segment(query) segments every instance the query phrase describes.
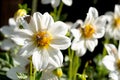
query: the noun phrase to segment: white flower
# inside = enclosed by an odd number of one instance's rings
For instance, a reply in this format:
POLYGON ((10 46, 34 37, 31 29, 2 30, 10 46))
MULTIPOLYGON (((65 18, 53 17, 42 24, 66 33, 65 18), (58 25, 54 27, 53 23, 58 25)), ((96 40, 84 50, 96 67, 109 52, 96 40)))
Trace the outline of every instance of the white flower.
POLYGON ((110 72, 109 75, 110 80, 120 80, 120 75, 119 77, 120 73, 115 71, 114 72, 110 72))
POLYGON ((2 28, 0 28, 0 30, 5 37, 4 41, 3 39, 1 46, 0 44, 1 48, 1 49, 5 50, 9 50, 13 48, 15 48, 15 46, 17 46, 11 39, 11 35, 13 34, 14 30, 18 29, 21 23, 19 22, 19 18, 23 16, 27 15, 27 13, 25 9, 17 9, 19 10, 15 13, 14 18, 9 18, 8 23, 10 24, 8 26, 4 25, 6 26, 2 26, 2 28))
MULTIPOLYGON (((119 44, 118 51, 117 48, 116 49, 115 45, 111 44, 105 44, 105 47, 108 53, 109 54, 105 56, 102 61, 105 66, 111 73, 110 72, 110 77, 116 76, 120 77, 119 76, 118 74, 120 74, 119 69, 120 71, 120 42, 119 44)), ((120 78, 119 79, 115 79, 115 80, 119 80, 120 78)), ((113 77, 115 78, 117 77, 113 77)))
POLYGON ((101 38, 104 36, 105 30, 104 26, 106 21, 105 20, 103 16, 99 17, 98 18, 98 13, 96 9, 92 7, 90 7, 89 9, 89 13, 88 11, 86 19, 84 23, 82 22, 80 21, 82 20, 77 21, 76 25, 77 27, 77 29, 71 29, 71 31, 74 37, 74 39, 72 43, 71 49, 77 51, 77 55, 81 56, 85 54, 87 49, 92 52, 93 52, 94 48, 97 46, 98 42, 98 40, 96 39, 101 38), (78 22, 79 24, 80 27, 78 27, 78 22))
POLYGON ((19 54, 21 54, 21 56, 28 57, 32 56, 33 65, 34 65, 37 70, 41 70, 45 68, 48 64, 49 59, 51 62, 52 60, 55 61, 54 65, 56 65, 56 62, 59 63, 63 62, 63 56, 60 50, 60 49, 62 50, 67 49, 70 45, 71 43, 69 38, 65 36, 68 30, 68 26, 64 23, 60 21, 54 22, 52 17, 47 13, 42 14, 38 12, 37 12, 33 14, 33 18, 32 16, 31 19, 29 23, 25 22, 27 21, 22 20, 22 25, 24 28, 25 29, 20 29, 15 31, 13 36, 12 38, 17 44, 22 45, 23 45, 22 49, 20 50, 19 54))
MULTIPOLYGON (((62 74, 62 69, 60 68, 62 65, 62 63, 58 63, 55 65, 53 65, 54 61, 53 62, 49 62, 49 63, 46 69, 42 71, 42 74, 40 80, 58 80, 60 79, 57 79, 61 77, 63 73, 62 74)), ((57 58, 56 57, 56 59, 57 59, 57 58)))
POLYGON ((26 75, 29 74, 29 60, 25 58, 19 56, 19 55, 17 56, 16 54, 16 58, 13 59, 17 61, 19 65, 10 69, 11 70, 7 71, 6 75, 8 75, 6 76, 13 80, 19 80, 18 75, 19 73, 26 74, 25 78, 25 80, 26 80, 26 77, 27 79, 29 75, 26 75))
POLYGON ((114 38, 116 40, 120 40, 120 34, 119 36, 120 32, 120 5, 115 5, 114 13, 112 12, 108 12, 105 14, 107 19, 108 23, 106 26, 106 35, 104 35, 108 38, 114 38))
POLYGON ((15 47, 16 46, 18 46, 10 39, 12 34, 13 34, 14 30, 18 29, 18 25, 15 21, 14 18, 10 18, 9 21, 9 25, 8 26, 4 26, 1 28, 0 29, 0 30, 5 37, 5 38, 2 42, 0 46, 2 50, 9 50, 15 47))
MULTIPOLYGON (((41 0, 41 3, 44 4, 51 4, 53 8, 58 7, 60 3, 60 0, 41 0)), ((72 0, 62 0, 62 1, 65 5, 70 6, 72 5, 72 0)))

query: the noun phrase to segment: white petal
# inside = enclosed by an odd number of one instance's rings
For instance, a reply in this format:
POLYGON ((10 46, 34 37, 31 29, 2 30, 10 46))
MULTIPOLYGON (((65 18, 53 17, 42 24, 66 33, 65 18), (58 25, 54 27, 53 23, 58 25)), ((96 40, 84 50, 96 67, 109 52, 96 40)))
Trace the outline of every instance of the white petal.
POLYGON ((112 33, 115 40, 120 40, 120 34, 119 36, 120 32, 120 29, 114 29, 113 33, 112 33))
POLYGON ((26 39, 30 40, 33 33, 28 30, 24 29, 20 29, 22 30, 18 30, 14 31, 14 34, 12 34, 12 38, 11 38, 15 43, 16 41, 16 44, 20 45, 24 45, 25 44, 25 40, 28 40, 26 39))
POLYGON ((9 18, 9 25, 17 26, 15 25, 17 25, 14 18, 9 18))
POLYGON ((76 29, 82 26, 83 25, 83 21, 80 19, 78 19, 73 25, 71 28, 71 29, 75 29, 76 27, 76 29))
POLYGON ((58 80, 57 76, 56 76, 51 72, 47 71, 43 71, 41 76, 40 80, 58 80))
POLYGON ((29 44, 24 45, 20 50, 18 54, 24 57, 30 57, 33 53, 35 49, 35 46, 31 43, 27 43, 29 44))
POLYGON ((51 3, 52 0, 41 0, 42 5, 43 4, 47 4, 51 3))
POLYGON ((76 53, 77 55, 81 57, 81 56, 85 55, 85 54, 87 50, 85 46, 79 47, 80 49, 77 50, 76 53))
POLYGON ((105 47, 109 55, 117 55, 118 52, 116 47, 114 46, 116 45, 110 44, 105 44, 105 47))
POLYGON ((86 49, 84 40, 80 40, 80 41, 73 40, 71 47, 71 49, 77 51, 76 53, 78 56, 82 56, 86 53, 86 49))
POLYGON ((115 65, 116 61, 115 63, 115 58, 113 56, 109 55, 110 56, 105 56, 102 61, 106 68, 111 71, 115 71, 116 69, 115 65))
POLYGON ((55 66, 56 67, 61 67, 61 66, 63 62, 63 56, 60 50, 58 49, 54 49, 56 48, 49 47, 48 51, 49 53, 50 59, 49 63, 55 66))
POLYGON ((33 18, 33 17, 27 15, 27 16, 20 18, 20 20, 19 20, 24 29, 27 29, 34 33, 34 32, 38 31, 36 29, 35 22, 33 18), (27 20, 29 20, 30 18, 30 22, 27 22, 27 20))
POLYGON ((105 28, 106 20, 104 16, 100 16, 102 17, 97 18, 94 25, 96 28, 95 33, 93 35, 94 38, 100 38, 104 36, 105 32, 105 28))
POLYGON ((86 40, 85 46, 86 44, 86 46, 89 50, 89 51, 93 52, 98 43, 98 40, 96 39, 92 39, 90 40, 86 40))
POLYGON ((64 4, 68 5, 66 6, 71 6, 72 4, 72 0, 62 0, 64 4))
POLYGON ((14 47, 17 46, 11 39, 6 39, 4 40, 3 40, 1 45, 1 49, 5 50, 9 50, 14 47))
POLYGON ((36 50, 34 50, 32 58, 33 64, 35 66, 36 70, 40 70, 40 71, 45 69, 47 67, 49 59, 48 60, 49 56, 48 58, 48 52, 45 50, 40 50, 42 51, 36 50))
POLYGON ((97 12, 96 8, 92 7, 90 7, 88 12, 87 15, 86 19, 85 20, 85 24, 93 23, 94 21, 98 16, 98 10, 97 12))
POLYGON ((36 31, 37 31, 41 30, 42 26, 42 17, 43 15, 41 13, 37 12, 36 11, 33 15, 33 19, 35 26, 36 31))
POLYGON ((50 46, 55 47, 53 48, 63 49, 61 50, 66 49, 71 45, 71 42, 69 38, 65 36, 58 36, 54 37, 51 41, 51 42, 50 46))
POLYGON ((75 39, 78 40, 80 39, 81 35, 80 31, 77 29, 71 29, 71 32, 75 39))
POLYGON ((115 17, 120 17, 120 5, 115 5, 115 10, 114 8, 115 12, 115 17))
POLYGON ((46 12, 46 13, 43 14, 42 19, 42 27, 41 25, 42 29, 46 29, 49 28, 49 25, 50 27, 52 23, 53 25, 54 21, 51 15, 48 15, 50 14, 46 12))
POLYGON ((29 60, 28 59, 21 56, 17 54, 16 54, 14 58, 13 56, 13 59, 16 63, 17 61, 17 64, 21 66, 22 67, 23 67, 29 64, 29 60))
POLYGON ((60 3, 60 0, 51 0, 51 4, 53 8, 58 7, 60 3))
POLYGON ((9 37, 13 34, 15 27, 16 26, 3 26, 0 30, 2 33, 2 35, 3 33, 5 37, 9 37))
POLYGON ((58 21, 56 22, 49 27, 48 26, 48 30, 53 36, 58 34, 59 35, 66 35, 68 30, 69 26, 68 26, 64 23, 60 21, 58 21))
POLYGON ((12 68, 6 73, 7 77, 11 78, 13 80, 18 80, 17 75, 17 73, 26 73, 26 72, 23 67, 14 67, 12 68))
POLYGON ((119 74, 115 72, 110 72, 109 75, 110 79, 115 80, 119 80, 120 78, 119 79, 119 74))

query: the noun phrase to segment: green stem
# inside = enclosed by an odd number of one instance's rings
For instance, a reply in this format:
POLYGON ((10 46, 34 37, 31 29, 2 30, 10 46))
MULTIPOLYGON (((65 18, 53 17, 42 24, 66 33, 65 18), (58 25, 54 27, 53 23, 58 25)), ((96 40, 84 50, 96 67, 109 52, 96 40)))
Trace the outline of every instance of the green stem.
POLYGON ((32 66, 33 68, 32 63, 32 59, 30 59, 30 80, 33 80, 32 69, 33 69, 32 66))
POLYGON ((84 68, 81 79, 84 80, 86 80, 86 68, 88 67, 88 63, 90 62, 87 61, 84 68))
POLYGON ((73 61, 74 51, 72 51, 69 47, 68 50, 69 58, 70 62, 68 74, 69 76, 69 80, 74 80, 72 79, 73 77, 73 61))
POLYGON ((57 16, 59 20, 62 10, 63 6, 63 2, 61 2, 58 12, 57 16))
POLYGON ((73 63, 74 61, 73 66, 73 80, 76 80, 77 73, 79 66, 79 56, 75 55, 73 58, 73 63))
MULTIPOLYGON (((103 53, 103 58, 105 56, 107 52, 106 51, 105 46, 103 49, 102 55, 103 53)), ((109 39, 106 38, 103 44, 109 43, 109 39)))
POLYGON ((38 0, 32 0, 32 10, 31 14, 33 14, 37 9, 37 4, 38 0))

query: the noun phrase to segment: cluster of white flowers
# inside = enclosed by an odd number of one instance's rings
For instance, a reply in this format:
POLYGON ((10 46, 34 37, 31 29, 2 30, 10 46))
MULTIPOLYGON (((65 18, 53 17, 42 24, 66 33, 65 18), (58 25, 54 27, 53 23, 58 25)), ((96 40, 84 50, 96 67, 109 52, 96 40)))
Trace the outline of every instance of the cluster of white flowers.
MULTIPOLYGON (((63 63, 63 58, 64 58, 62 53, 61 50, 64 50, 70 47, 70 48, 76 52, 76 55, 81 56, 85 55, 87 49, 91 52, 93 52, 95 48, 98 44, 98 39, 99 39, 105 36, 105 37, 109 38, 113 38, 116 40, 120 40, 120 34, 119 36, 120 30, 120 5, 115 5, 115 10, 114 14, 111 12, 107 12, 105 15, 99 16, 97 9, 93 7, 90 7, 85 20, 86 21, 78 20, 69 28, 69 26, 65 23, 61 21, 57 21, 55 22, 52 17, 47 11, 43 15, 39 12, 35 12, 32 16, 28 15, 24 12, 18 11, 19 14, 13 19, 9 19, 10 22, 9 27, 5 26, 0 29, 7 39, 8 40, 4 40, 1 46, 1 48, 5 50, 9 50, 15 46, 20 46, 20 50, 19 51, 16 55, 14 59, 17 61, 19 66, 17 66, 11 69, 7 72, 7 76, 10 78, 15 80, 18 79, 17 74, 18 73, 25 73, 29 74, 29 70, 30 60, 32 60, 32 63, 35 69, 35 70, 40 71, 42 72, 41 79, 39 80, 58 80, 58 79, 62 74, 61 68, 63 63), (70 40, 72 39, 66 36, 66 35, 69 30, 73 34, 69 36, 72 36, 73 40, 70 40), (57 69, 57 73, 53 72, 57 69), (23 27, 21 29, 20 25, 21 26, 23 27)), ((118 52, 117 50, 113 44, 106 44, 105 47, 107 50, 109 55, 105 56, 103 60, 103 64, 111 71, 110 76, 111 78, 115 80, 119 80, 120 68, 120 47, 118 48, 118 52)), ((53 7, 57 7, 60 3, 60 0, 41 0, 43 4, 51 3, 53 7)), ((72 0, 62 0, 62 2, 69 6, 73 5, 72 4, 72 0)))

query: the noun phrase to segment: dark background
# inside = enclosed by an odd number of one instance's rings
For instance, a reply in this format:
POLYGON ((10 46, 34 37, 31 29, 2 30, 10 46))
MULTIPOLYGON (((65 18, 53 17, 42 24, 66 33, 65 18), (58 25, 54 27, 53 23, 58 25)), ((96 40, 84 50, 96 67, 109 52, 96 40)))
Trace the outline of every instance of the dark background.
MULTIPOLYGON (((66 19, 65 20, 65 21, 69 21, 74 22, 78 19, 82 19, 84 20, 86 16, 86 14, 88 11, 89 7, 94 7, 98 10, 99 14, 99 15, 103 15, 105 12, 110 11, 114 11, 114 8, 115 4, 120 4, 120 0, 73 0, 73 2, 72 6, 69 7, 65 5, 63 7, 62 14, 67 13, 68 15, 66 19)), ((0 0, 0 27, 2 27, 4 25, 8 25, 8 20, 9 18, 14 16, 14 14, 18 8, 18 3, 24 4, 26 3, 28 4, 28 8, 29 8, 33 7, 31 6, 32 4, 32 0, 0 0)), ((99 43, 99 48, 98 46, 96 47, 94 52, 92 53, 91 54, 88 50, 87 53, 87 54, 82 57, 81 56, 82 62, 81 66, 82 65, 84 65, 85 62, 89 60, 93 60, 91 59, 96 56, 98 52, 101 53, 102 51, 103 46, 102 43, 99 43)), ((53 11, 53 9, 50 4, 46 5, 42 5, 40 1, 42 0, 38 0, 37 7, 37 11, 42 12, 40 13, 49 12, 53 11)), ((82 68, 84 68, 84 66, 82 66, 80 67, 79 72, 82 72, 82 68)), ((4 78, 0 77, 0 80, 5 80, 4 78)), ((101 41, 102 41, 102 39, 98 40, 101 41)), ((29 14, 31 13, 30 11, 29 14)), ((0 38, 1 40, 1 36, 0 38)))

